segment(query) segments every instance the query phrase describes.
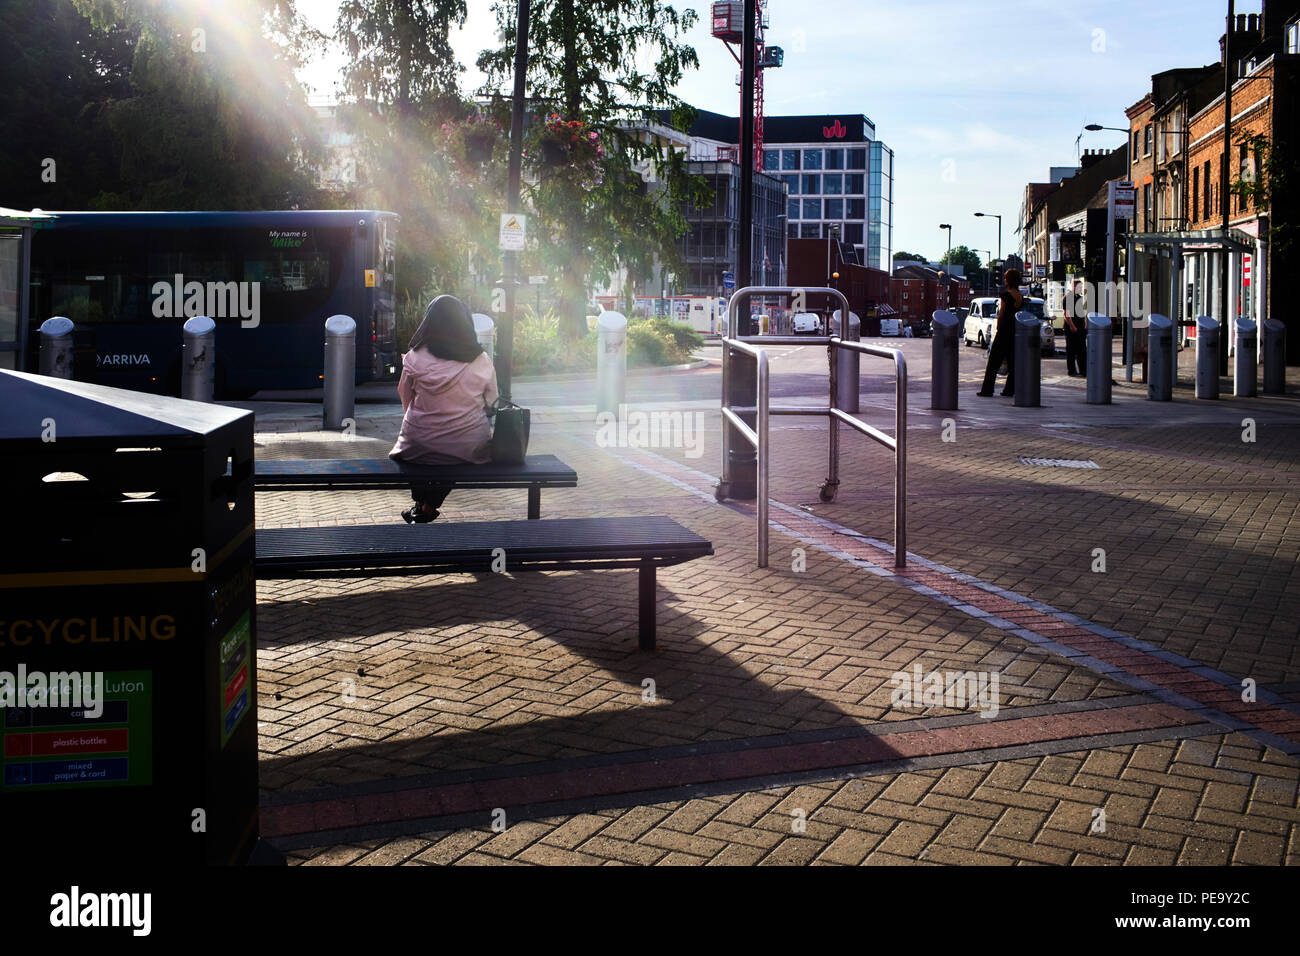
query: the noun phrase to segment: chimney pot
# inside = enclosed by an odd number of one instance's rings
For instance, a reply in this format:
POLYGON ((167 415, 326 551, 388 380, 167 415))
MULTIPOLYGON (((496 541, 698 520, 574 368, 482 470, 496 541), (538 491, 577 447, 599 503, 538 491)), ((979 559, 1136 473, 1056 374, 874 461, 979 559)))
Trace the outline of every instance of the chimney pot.
POLYGON ((1246 25, 1247 19, 1247 14, 1236 14, 1236 28, 1237 32, 1243 32, 1247 29, 1246 25))

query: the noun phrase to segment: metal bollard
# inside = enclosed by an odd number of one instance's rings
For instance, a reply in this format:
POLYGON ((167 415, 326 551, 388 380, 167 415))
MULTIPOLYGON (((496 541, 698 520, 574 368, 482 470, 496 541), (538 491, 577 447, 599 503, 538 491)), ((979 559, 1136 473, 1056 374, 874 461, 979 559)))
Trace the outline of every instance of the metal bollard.
POLYGON ((348 421, 354 420, 355 403, 356 349, 356 322, 347 315, 334 315, 325 321, 324 370, 324 398, 323 407, 324 429, 344 429, 348 421))
POLYGON ((1113 326, 1110 317, 1099 313, 1088 313, 1086 320, 1086 404, 1112 404, 1112 346, 1113 326))
POLYGON ((488 315, 481 313, 474 313, 472 318, 478 342, 491 359, 495 359, 495 347, 496 333, 494 320, 488 315))
POLYGON ((216 355, 215 348, 215 321, 208 316, 194 316, 184 323, 182 341, 182 367, 181 398, 202 402, 212 402, 214 397, 216 355))
POLYGON ((1216 399, 1220 398, 1219 379, 1220 366, 1219 351, 1219 321, 1207 316, 1200 316, 1197 321, 1195 398, 1200 399, 1216 399))
POLYGON ((609 412, 621 418, 621 406, 626 403, 627 347, 627 318, 620 313, 606 310, 597 319, 598 340, 597 349, 597 413, 609 412))
MULTIPOLYGON (((836 349, 837 357, 837 407, 846 412, 858 413, 860 409, 859 402, 860 374, 860 353, 849 349, 836 349)), ((860 341, 860 317, 850 310, 847 331, 842 331, 840 310, 835 310, 831 320, 832 335, 840 337, 847 341, 860 341)))
POLYGON ((933 312, 932 323, 932 395, 931 408, 938 410, 958 410, 958 341, 959 337, 958 320, 951 312, 943 310, 933 312))
POLYGON ((1235 322, 1236 336, 1233 395, 1237 397, 1255 397, 1258 392, 1258 369, 1257 365, 1258 331, 1255 321, 1246 318, 1238 317, 1235 322))
POLYGON ((1285 394, 1286 389, 1285 374, 1285 347, 1286 327, 1282 321, 1274 319, 1264 319, 1262 325, 1262 335, 1263 393, 1268 394, 1285 394))
POLYGON ((66 317, 56 316, 44 321, 39 329, 40 342, 38 374, 72 380, 73 375, 73 337, 74 323, 66 317))
POLYGON ((1013 346, 1015 350, 1014 383, 1013 405, 1021 407, 1038 407, 1041 403, 1041 352, 1042 320, 1028 312, 1021 312, 1016 315, 1013 346))
POLYGON ((1148 349, 1147 370, 1148 398, 1153 401, 1172 401, 1172 393, 1176 355, 1173 351, 1173 324, 1169 318, 1158 314, 1150 315, 1148 330, 1148 349))

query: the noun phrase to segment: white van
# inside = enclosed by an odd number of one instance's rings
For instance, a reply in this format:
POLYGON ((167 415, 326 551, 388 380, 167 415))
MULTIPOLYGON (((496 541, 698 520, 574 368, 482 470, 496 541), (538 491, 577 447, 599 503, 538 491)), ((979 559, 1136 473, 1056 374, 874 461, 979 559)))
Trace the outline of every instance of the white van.
POLYGON ((799 313, 793 317, 793 334, 801 334, 822 335, 822 321, 818 315, 810 313, 799 313))

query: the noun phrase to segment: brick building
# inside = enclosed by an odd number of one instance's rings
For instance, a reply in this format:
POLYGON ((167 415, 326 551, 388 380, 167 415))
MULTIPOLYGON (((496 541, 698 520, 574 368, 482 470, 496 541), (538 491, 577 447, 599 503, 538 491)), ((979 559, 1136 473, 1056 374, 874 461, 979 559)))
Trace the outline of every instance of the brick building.
POLYGON ((1152 214, 1155 164, 1157 151, 1155 143, 1156 139, 1153 118, 1154 110, 1151 93, 1147 93, 1138 101, 1126 109, 1129 125, 1130 144, 1128 154, 1128 179, 1134 184, 1136 191, 1136 210, 1135 227, 1137 231, 1148 232, 1156 231, 1152 214))
POLYGON ((891 283, 890 303, 901 319, 910 324, 928 322, 937 310, 953 311, 959 308, 969 308, 971 300, 971 288, 968 280, 963 277, 951 276, 940 270, 918 265, 909 265, 896 268, 891 283))
MULTIPOLYGON (((1278 236, 1296 228, 1299 206, 1295 192, 1257 196, 1233 190, 1253 181, 1268 181, 1268 154, 1295 167, 1297 76, 1300 58, 1300 2, 1265 0, 1262 14, 1238 16, 1232 39, 1233 62, 1232 119, 1228 140, 1228 194, 1224 193, 1221 180, 1224 157, 1224 99, 1222 91, 1190 116, 1186 164, 1190 180, 1187 196, 1187 229, 1221 231, 1225 204, 1233 237, 1246 240, 1246 251, 1228 253, 1229 315, 1253 318, 1276 317, 1289 323, 1288 357, 1293 363, 1300 358, 1300 317, 1271 302, 1271 275, 1288 276, 1300 262, 1300 255, 1278 236)), ((1192 314, 1219 316, 1220 256, 1194 252, 1184 260, 1186 298, 1192 314)))
MULTIPOLYGON (((851 311, 856 312, 863 321, 865 335, 868 317, 879 313, 881 306, 890 304, 890 275, 882 270, 861 265, 852 260, 856 254, 851 243, 842 243, 828 238, 787 239, 788 281, 790 286, 807 288, 828 286, 839 289, 848 299, 851 311), (838 272, 839 279, 832 277, 838 272)), ((806 298, 806 310, 826 315, 838 307, 832 297, 811 295, 806 298)))

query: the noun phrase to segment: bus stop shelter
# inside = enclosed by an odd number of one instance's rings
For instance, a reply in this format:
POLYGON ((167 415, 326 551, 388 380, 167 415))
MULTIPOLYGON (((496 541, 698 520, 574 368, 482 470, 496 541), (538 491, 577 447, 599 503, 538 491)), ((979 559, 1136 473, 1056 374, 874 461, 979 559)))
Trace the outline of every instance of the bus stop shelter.
MULTIPOLYGON (((1132 233, 1125 237, 1127 255, 1126 282, 1151 282, 1153 295, 1146 300, 1153 311, 1167 316, 1181 328, 1181 334, 1174 339, 1176 345, 1187 341, 1187 332, 1199 316, 1209 316, 1219 320, 1225 345, 1235 352, 1235 323, 1227 321, 1241 315, 1258 321, 1268 317, 1267 235, 1256 236, 1238 229, 1220 230, 1207 229, 1152 233, 1132 233), (1229 256, 1229 316, 1221 316, 1220 295, 1223 256, 1229 256), (1251 270, 1244 268, 1249 255, 1251 270)), ((1125 321, 1127 378, 1132 379, 1133 358, 1132 323, 1125 321)))
POLYGON ((0 369, 23 370, 26 351, 30 308, 28 278, 30 274, 32 231, 50 222, 55 217, 39 212, 24 212, 0 207, 0 369))

